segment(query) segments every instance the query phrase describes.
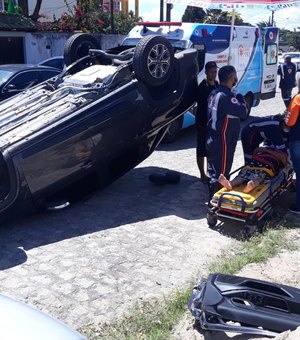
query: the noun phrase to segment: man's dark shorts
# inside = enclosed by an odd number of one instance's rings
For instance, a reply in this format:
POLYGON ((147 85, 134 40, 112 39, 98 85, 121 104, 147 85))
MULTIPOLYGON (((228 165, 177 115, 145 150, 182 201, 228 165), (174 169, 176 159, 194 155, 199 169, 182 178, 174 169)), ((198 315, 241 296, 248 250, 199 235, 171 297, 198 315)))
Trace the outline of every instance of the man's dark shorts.
POLYGON ((207 135, 207 126, 205 125, 196 125, 197 133, 197 152, 196 150, 197 157, 207 157, 206 143, 207 135))

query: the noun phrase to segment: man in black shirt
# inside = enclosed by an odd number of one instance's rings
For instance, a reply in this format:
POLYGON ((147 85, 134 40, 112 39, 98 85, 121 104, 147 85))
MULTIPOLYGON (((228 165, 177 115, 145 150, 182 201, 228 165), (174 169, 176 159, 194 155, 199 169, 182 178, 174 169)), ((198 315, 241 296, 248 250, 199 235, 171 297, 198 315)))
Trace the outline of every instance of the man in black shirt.
POLYGON ((197 163, 200 173, 200 180, 204 183, 208 183, 209 180, 204 169, 205 157, 207 157, 206 145, 207 129, 207 106, 208 104, 207 100, 209 96, 213 89, 215 89, 218 84, 216 80, 217 72, 217 64, 213 61, 206 62, 205 69, 206 78, 199 85, 197 91, 197 107, 196 120, 197 142, 197 146, 196 150, 197 158, 197 163))
POLYGON ((297 72, 295 64, 291 62, 291 58, 288 54, 286 57, 285 55, 285 62, 282 64, 278 66, 278 75, 280 75, 280 80, 279 87, 281 91, 282 98, 287 109, 291 100, 293 87, 294 88, 296 85, 296 72, 297 72))

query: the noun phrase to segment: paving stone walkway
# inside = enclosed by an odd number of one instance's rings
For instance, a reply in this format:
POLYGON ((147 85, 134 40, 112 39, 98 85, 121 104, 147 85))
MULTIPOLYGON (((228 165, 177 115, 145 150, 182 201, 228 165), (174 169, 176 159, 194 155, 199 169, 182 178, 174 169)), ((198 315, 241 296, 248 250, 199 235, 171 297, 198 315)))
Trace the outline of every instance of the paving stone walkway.
MULTIPOLYGON (((89 322, 106 321, 125 312, 139 300, 166 295, 174 290, 182 288, 198 277, 212 259, 220 253, 223 248, 233 245, 239 237, 239 228, 233 225, 225 225, 217 230, 208 229, 205 218, 207 194, 207 187, 199 181, 195 158, 195 134, 193 128, 183 132, 179 139, 173 144, 160 146, 157 151, 140 165, 111 185, 87 200, 78 203, 63 211, 32 215, 12 223, 8 223, 0 227, 0 292, 32 305, 77 328, 89 322), (156 186, 148 181, 148 176, 153 173, 164 173, 167 169, 179 171, 181 175, 181 183, 174 185, 156 186)), ((280 97, 275 99, 272 113, 265 104, 252 111, 254 115, 278 113, 282 111, 283 105, 280 97)), ((242 165, 242 157, 241 146, 239 142, 234 163, 234 169, 242 165)))

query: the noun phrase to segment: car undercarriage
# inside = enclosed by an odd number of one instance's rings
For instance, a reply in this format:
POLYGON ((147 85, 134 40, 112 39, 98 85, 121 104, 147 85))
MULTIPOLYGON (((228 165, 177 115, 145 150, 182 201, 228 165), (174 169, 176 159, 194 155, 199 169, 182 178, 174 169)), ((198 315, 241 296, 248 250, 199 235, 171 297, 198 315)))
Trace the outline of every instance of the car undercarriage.
MULTIPOLYGON (((71 196, 69 188, 73 186, 80 192, 80 182, 90 177, 95 179, 92 186, 95 190, 109 184, 137 165, 153 152, 162 139, 172 121, 179 117, 194 104, 197 85, 197 77, 198 67, 196 50, 190 49, 175 53, 169 42, 162 37, 150 36, 144 39, 133 49, 106 52, 95 48, 89 48, 86 56, 79 48, 87 38, 87 43, 84 48, 90 47, 87 34, 73 36, 68 48, 72 53, 71 63, 63 73, 2 102, 0 106, 0 162, 2 178, 0 178, 0 216, 5 215, 9 210, 28 211, 37 207, 56 207, 47 203, 57 195, 71 196)), ((65 197, 59 207, 65 207, 72 197, 65 197)))

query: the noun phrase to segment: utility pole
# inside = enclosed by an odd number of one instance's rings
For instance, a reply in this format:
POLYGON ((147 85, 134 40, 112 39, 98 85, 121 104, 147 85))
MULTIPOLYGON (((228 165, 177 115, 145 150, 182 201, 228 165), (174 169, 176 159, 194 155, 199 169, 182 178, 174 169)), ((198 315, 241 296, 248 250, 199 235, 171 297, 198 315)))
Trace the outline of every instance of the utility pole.
POLYGON ((160 20, 161 22, 164 21, 164 12, 163 14, 164 6, 164 0, 160 0, 160 20))
POLYGON ((274 24, 274 10, 272 10, 271 19, 271 25, 273 28, 274 24))
POLYGON ((135 0, 135 17, 139 17, 139 0, 135 0))
POLYGON ((169 22, 171 21, 171 11, 173 8, 173 4, 167 3, 166 6, 166 21, 169 22))
POLYGON ((114 31, 114 0, 110 0, 110 14, 111 28, 111 32, 113 35, 114 31))

